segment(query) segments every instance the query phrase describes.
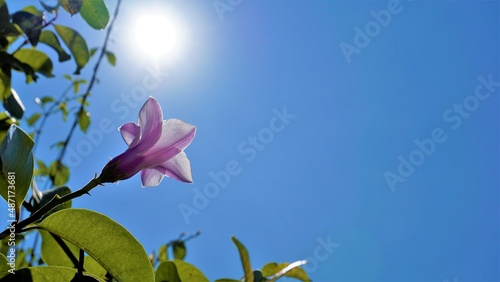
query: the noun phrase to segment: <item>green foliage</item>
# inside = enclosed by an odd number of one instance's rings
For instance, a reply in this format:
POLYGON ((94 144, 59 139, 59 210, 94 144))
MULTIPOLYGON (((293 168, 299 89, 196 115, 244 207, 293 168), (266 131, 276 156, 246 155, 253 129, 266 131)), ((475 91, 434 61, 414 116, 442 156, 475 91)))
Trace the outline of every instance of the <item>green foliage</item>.
POLYGON ((12 125, 9 129, 6 136, 0 146, 0 163, 1 167, 0 182, 0 193, 5 200, 10 204, 14 204, 15 208, 16 218, 19 218, 20 208, 29 189, 33 173, 34 165, 32 150, 34 143, 32 139, 21 129, 15 125, 12 125))
POLYGON ((36 226, 54 234, 84 250, 105 268, 113 277, 119 281, 154 281, 154 272, 152 266, 144 249, 140 243, 123 227, 109 218, 101 214, 92 211, 81 209, 64 209, 49 216, 36 226))
POLYGON ((82 0, 58 0, 59 3, 63 8, 65 10, 72 15, 77 14, 80 10, 82 6, 82 0))
POLYGON ((18 121, 11 117, 5 112, 1 112, 0 115, 0 143, 3 140, 8 130, 13 124, 17 125, 19 124, 18 121))
POLYGON ((65 184, 68 180, 70 175, 70 171, 68 167, 65 166, 62 162, 58 161, 53 161, 55 162, 52 162, 49 168, 49 175, 53 184, 56 186, 60 186, 65 184))
POLYGON ((12 15, 12 22, 18 25, 27 37, 32 46, 36 46, 39 40, 41 33, 43 22, 43 14, 33 14, 33 9, 28 9, 28 11, 21 11, 17 12, 12 15))
POLYGON ((4 101, 10 96, 11 92, 11 69, 9 65, 4 65, 0 67, 0 101, 4 101))
POLYGON ((53 6, 48 5, 42 1, 40 1, 40 3, 44 9, 48 12, 52 14, 52 13, 56 12, 60 4, 58 3, 57 5, 53 6))
POLYGON ((165 261, 160 264, 157 269, 155 273, 155 282, 180 282, 182 281, 178 274, 176 266, 174 262, 170 261, 165 261))
POLYGON ((21 100, 14 89, 11 89, 11 95, 10 95, 5 99, 3 104, 5 109, 7 110, 12 117, 19 119, 21 119, 23 116, 25 108, 21 100))
MULTIPOLYGON (((51 77, 55 76, 52 73, 53 65, 51 59, 44 53, 40 51, 33 49, 21 49, 14 54, 14 57, 20 61, 28 65, 32 70, 41 74, 47 77, 51 77)), ((27 83, 32 82, 32 76, 27 76, 27 83)))
MULTIPOLYGON (((44 266, 40 267, 34 267, 24 268, 19 270, 14 274, 10 274, 1 279, 0 280, 2 282, 12 281, 13 282, 23 281, 30 282, 66 282, 71 281, 75 276, 77 272, 76 269, 72 268, 55 266, 44 266)), ((89 281, 105 281, 102 279, 93 278, 95 279, 89 281)), ((84 274, 91 276, 91 274, 85 273, 84 274)))
POLYGON ((34 114, 30 116, 27 120, 27 122, 29 126, 33 126, 38 120, 41 116, 41 113, 34 113, 34 114))
POLYGON ((240 255, 240 259, 243 267, 244 273, 245 281, 254 281, 254 275, 251 267, 250 260, 248 252, 242 243, 234 237, 231 238, 235 245, 236 245, 240 255))
POLYGON ((186 282, 207 282, 209 281, 205 275, 193 265, 181 260, 180 260, 175 259, 171 261, 174 263, 177 270, 178 275, 181 281, 186 282))
POLYGON ((116 64, 116 58, 114 54, 115 53, 109 52, 111 51, 106 51, 106 56, 109 63, 113 66, 117 65, 116 64))
POLYGON ((47 45, 56 51, 58 55, 58 60, 59 62, 63 62, 71 59, 71 57, 62 47, 55 33, 49 30, 45 30, 41 32, 41 35, 38 41, 47 45))
POLYGON ((5 255, 4 255, 0 253, 0 279, 8 274, 8 270, 10 269, 8 260, 5 255))
POLYGON ((98 30, 103 29, 106 27, 110 19, 109 12, 105 3, 103 0, 82 0, 83 2, 80 12, 80 14, 85 21, 93 28, 98 30))
POLYGON ((65 44, 70 50, 77 65, 77 69, 75 70, 74 74, 80 74, 81 69, 86 65, 90 57, 88 48, 85 39, 76 31, 71 28, 65 26, 59 25, 54 25, 54 28, 65 44))
POLYGON ((78 123, 80 127, 81 130, 85 133, 86 133, 88 128, 90 124, 90 113, 82 109, 82 110, 78 112, 78 123))
POLYGON ((311 281, 308 276, 306 272, 301 268, 299 266, 306 263, 305 261, 300 261, 293 263, 268 263, 262 268, 262 272, 263 276, 275 276, 269 281, 273 281, 283 276, 294 278, 306 282, 311 281))
POLYGON ((182 260, 185 258, 186 254, 186 249, 185 245, 183 241, 174 241, 173 245, 172 243, 174 259, 177 259, 182 260))
MULTIPOLYGON (((63 187, 57 187, 47 190, 42 191, 37 195, 33 195, 35 199, 34 208, 36 210, 37 210, 45 205, 57 195, 57 196, 61 197, 65 195, 70 194, 71 192, 70 188, 65 186, 61 186, 63 187)), ((57 207, 56 207, 50 211, 47 215, 58 211, 64 209, 71 208, 72 204, 71 200, 70 200, 57 207)))
MULTIPOLYGON (((2 79, 2 83, 4 83, 4 89, 10 88, 10 80, 11 74, 10 70, 12 69, 26 73, 26 84, 32 81, 36 81, 38 77, 32 67, 28 64, 21 61, 12 55, 5 52, 0 52, 0 62, 4 64, 1 67, 2 72, 8 77, 8 83, 5 83, 4 79, 2 79)), ((8 96, 3 95, 4 100, 8 96)), ((9 91, 3 90, 4 93, 9 91)))

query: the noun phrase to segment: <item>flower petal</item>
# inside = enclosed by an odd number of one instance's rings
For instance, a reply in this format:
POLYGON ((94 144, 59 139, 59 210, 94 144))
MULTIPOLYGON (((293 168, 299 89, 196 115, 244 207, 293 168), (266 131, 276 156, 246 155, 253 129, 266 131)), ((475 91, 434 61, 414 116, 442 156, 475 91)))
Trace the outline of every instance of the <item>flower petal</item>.
POLYGON ((164 176, 165 175, 161 172, 157 170, 152 168, 153 169, 144 169, 141 171, 141 175, 142 187, 146 187, 157 186, 159 185, 164 176))
POLYGON ((165 175, 174 179, 185 182, 189 183, 193 183, 191 167, 189 160, 184 152, 181 152, 175 156, 164 163, 153 168, 161 172, 165 175))
POLYGON ((134 123, 132 122, 128 122, 130 123, 126 123, 119 128, 120 134, 121 132, 122 137, 127 144, 127 145, 131 146, 135 146, 139 141, 140 135, 140 127, 134 123))
POLYGON ((177 119, 171 119, 163 121, 162 132, 161 136, 157 143, 144 154, 144 161, 147 167, 153 167, 161 164, 172 158, 184 150, 192 141, 195 135, 196 127, 177 119))
POLYGON ((138 121, 138 125, 140 128, 140 141, 136 144, 137 148, 136 147, 137 152, 141 152, 145 151, 149 149, 157 142, 160 137, 162 133, 162 123, 163 121, 162 110, 158 102, 153 97, 149 97, 149 98, 142 107, 139 114, 138 121))

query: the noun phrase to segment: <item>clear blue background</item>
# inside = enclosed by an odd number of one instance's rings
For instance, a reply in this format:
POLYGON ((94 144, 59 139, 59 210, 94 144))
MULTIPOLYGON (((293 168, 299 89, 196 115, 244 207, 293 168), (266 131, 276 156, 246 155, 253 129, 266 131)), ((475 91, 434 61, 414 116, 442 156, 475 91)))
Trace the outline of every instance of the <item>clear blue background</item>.
MULTIPOLYGON (((91 129, 98 129, 100 120, 110 119, 116 128, 127 121, 136 121, 141 101, 126 114, 112 110, 111 103, 141 85, 154 61, 135 46, 133 28, 138 16, 165 9, 174 14, 186 39, 178 58, 155 61, 168 74, 157 88, 147 92, 161 103, 165 118, 177 117, 198 127, 197 136, 186 152, 192 164, 194 184, 185 184, 166 178, 157 188, 141 189, 139 177, 95 189, 92 194, 75 200, 72 206, 92 209, 106 214, 126 227, 151 252, 183 232, 190 234, 200 230, 202 235, 188 242, 186 260, 200 268, 211 280, 224 277, 240 278, 243 272, 231 236, 239 238, 248 248, 254 269, 268 262, 287 262, 308 258, 313 262, 306 268, 314 281, 499 281, 499 87, 454 130, 442 115, 473 94, 481 75, 500 82, 500 6, 498 1, 422 1, 400 2, 401 13, 392 14, 390 22, 348 63, 339 46, 343 42, 354 45, 355 27, 362 29, 374 18, 369 12, 387 9, 387 1, 244 1, 220 18, 211 1, 176 1, 124 1, 109 48, 118 56, 117 68, 104 63, 99 72, 100 83, 95 87, 90 98, 92 117, 91 129), (403 183, 397 183, 392 192, 384 176, 385 171, 397 172, 400 154, 406 159, 418 148, 414 141, 430 138, 435 128, 441 128, 447 137, 403 183), (180 204, 193 205, 194 189, 201 190, 213 180, 208 174, 224 170, 231 159, 240 163, 241 173, 230 178, 230 183, 187 223, 179 209, 180 204), (297 116, 250 160, 236 148, 270 124, 274 108, 284 109, 297 116), (318 239, 338 243, 331 254, 325 253, 318 239)), ((80 188, 111 158, 127 149, 118 131, 103 134, 103 139, 73 168, 69 184, 72 189, 80 188)), ((74 63, 55 64, 55 79, 42 79, 35 85, 25 86, 22 75, 16 73, 15 87, 26 103, 28 116, 37 110, 33 98, 45 95, 59 95, 66 85, 61 76, 74 70, 74 63)), ((61 125, 59 117, 53 117, 37 150, 37 156, 51 162, 57 154, 49 145, 66 136, 69 124, 61 125)), ((92 47, 101 45, 105 33, 89 29, 79 16, 62 16, 59 22, 79 29, 92 47)), ((89 137, 77 131, 70 147, 74 150, 89 137)), ((82 74, 82 78, 89 78, 95 57, 82 74)), ((12 10, 37 1, 19 1, 12 10)), ((109 1, 109 7, 112 12, 117 2, 109 1)))

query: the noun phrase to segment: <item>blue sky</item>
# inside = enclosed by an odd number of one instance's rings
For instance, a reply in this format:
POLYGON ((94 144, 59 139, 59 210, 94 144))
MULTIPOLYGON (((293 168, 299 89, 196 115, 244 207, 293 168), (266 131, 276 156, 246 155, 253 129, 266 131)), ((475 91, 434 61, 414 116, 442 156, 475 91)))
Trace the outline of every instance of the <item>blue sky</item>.
MULTIPOLYGON (((75 200, 72 206, 92 209, 106 214, 126 227, 150 252, 185 231, 190 234, 200 230, 202 235, 188 243, 187 261, 199 267, 211 280, 224 277, 240 278, 242 271, 237 252, 230 239, 234 234, 249 250, 254 269, 268 262, 288 262, 308 258, 312 263, 305 267, 314 281, 499 281, 499 156, 500 4, 495 1, 265 1, 233 1, 234 6, 221 15, 211 1, 174 1, 124 1, 109 48, 116 53, 118 64, 114 68, 104 64, 99 72, 100 84, 95 87, 91 97, 92 128, 102 136, 80 160, 72 162, 71 189, 81 188, 111 158, 127 148, 117 131, 103 132, 98 126, 102 120, 110 121, 115 128, 128 121, 136 121, 140 105, 152 94, 162 105, 165 118, 179 118, 197 126, 197 136, 186 152, 192 164, 194 184, 183 184, 167 178, 157 188, 141 189, 139 177, 95 189, 91 196, 75 200), (184 42, 175 58, 154 59, 140 50, 134 40, 134 22, 141 15, 167 11, 184 42), (215 182, 211 174, 227 173, 229 164, 236 171, 214 197, 194 205, 193 198, 215 182), (145 92, 138 91, 155 67, 160 73, 157 86, 145 92), (188 217, 179 210, 183 205, 197 210, 188 217), (381 26, 372 15, 390 15, 381 26), (347 56, 341 47, 348 45, 357 51, 347 56), (132 95, 138 98, 127 105, 123 97, 132 95)), ((32 98, 49 94, 58 95, 66 87, 61 81, 62 74, 73 72, 72 62, 55 66, 56 79, 41 79, 36 85, 25 86, 21 74, 16 81, 16 90, 26 103, 28 115, 36 110, 32 98)), ((37 153, 39 157, 52 161, 56 152, 47 147, 67 134, 57 116, 46 132, 37 153)), ((91 47, 101 45, 105 33, 89 30, 78 15, 72 19, 63 15, 60 22, 80 29, 91 47)), ((78 154, 78 146, 92 139, 77 131, 70 147, 78 154)), ((91 74, 92 60, 81 75, 85 78, 91 74)), ((109 6, 112 11, 116 3, 110 0, 109 6)))

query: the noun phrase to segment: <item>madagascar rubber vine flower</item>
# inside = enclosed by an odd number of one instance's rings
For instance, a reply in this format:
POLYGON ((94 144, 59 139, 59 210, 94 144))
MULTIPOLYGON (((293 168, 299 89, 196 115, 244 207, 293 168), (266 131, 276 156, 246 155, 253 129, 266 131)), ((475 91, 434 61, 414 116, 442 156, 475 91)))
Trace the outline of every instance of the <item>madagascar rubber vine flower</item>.
POLYGON ((137 124, 132 122, 126 123, 119 128, 122 137, 129 147, 126 151, 110 160, 103 169, 99 177, 102 182, 115 182, 121 180, 128 179, 140 171, 142 184, 143 187, 159 185, 164 176, 167 176, 180 181, 192 183, 192 178, 190 162, 183 150, 191 143, 195 135, 196 127, 177 119, 173 119, 163 120, 162 110, 159 104, 153 97, 149 98, 142 107, 139 114, 137 124))

